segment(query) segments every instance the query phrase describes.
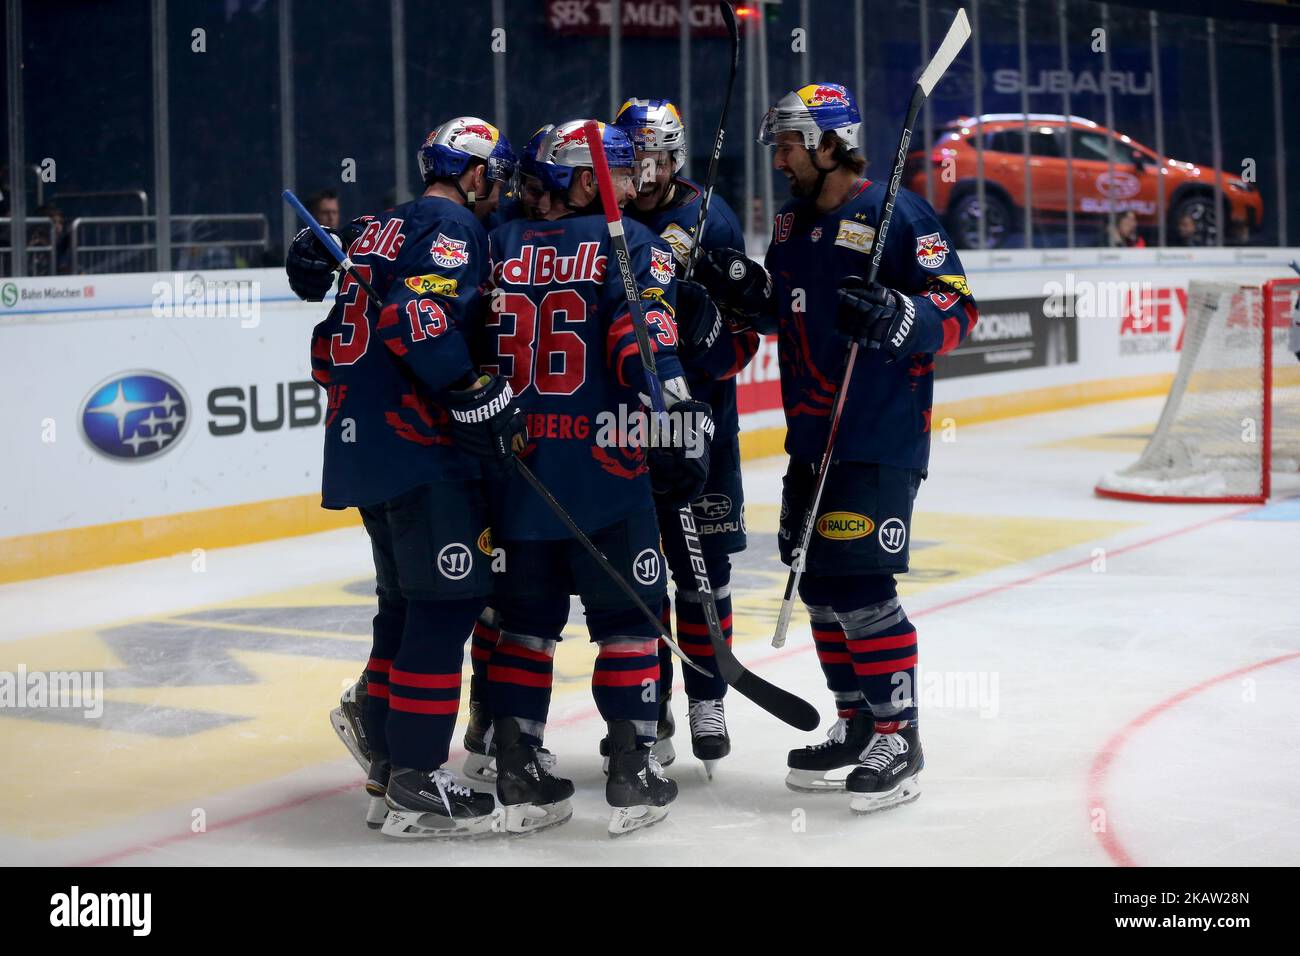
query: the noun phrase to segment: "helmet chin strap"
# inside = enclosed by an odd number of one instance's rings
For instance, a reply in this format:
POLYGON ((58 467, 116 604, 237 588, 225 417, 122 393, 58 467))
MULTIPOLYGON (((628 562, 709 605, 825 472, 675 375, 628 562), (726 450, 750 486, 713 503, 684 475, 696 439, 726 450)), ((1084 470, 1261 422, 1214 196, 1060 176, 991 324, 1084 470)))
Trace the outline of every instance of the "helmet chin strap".
POLYGON ((839 168, 840 164, 837 162, 825 169, 818 164, 816 158, 816 150, 808 149, 809 158, 812 166, 818 173, 816 186, 809 199, 814 203, 817 201, 824 186, 825 180, 828 174, 839 168))

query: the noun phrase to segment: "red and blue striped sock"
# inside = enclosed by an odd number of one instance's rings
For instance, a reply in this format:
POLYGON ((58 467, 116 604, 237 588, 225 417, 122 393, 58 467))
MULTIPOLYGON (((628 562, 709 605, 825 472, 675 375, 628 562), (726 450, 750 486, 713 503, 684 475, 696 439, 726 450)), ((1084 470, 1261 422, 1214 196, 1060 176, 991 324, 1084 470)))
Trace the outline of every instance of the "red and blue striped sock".
POLYGON ((657 736, 658 706, 657 692, 660 672, 656 638, 618 637, 602 640, 593 671, 592 686, 594 700, 603 719, 607 722, 627 720, 633 722, 639 742, 652 745, 657 736))
POLYGON ((486 672, 489 704, 494 718, 512 717, 516 720, 526 741, 538 747, 543 743, 552 691, 556 640, 503 631, 492 653, 486 672))

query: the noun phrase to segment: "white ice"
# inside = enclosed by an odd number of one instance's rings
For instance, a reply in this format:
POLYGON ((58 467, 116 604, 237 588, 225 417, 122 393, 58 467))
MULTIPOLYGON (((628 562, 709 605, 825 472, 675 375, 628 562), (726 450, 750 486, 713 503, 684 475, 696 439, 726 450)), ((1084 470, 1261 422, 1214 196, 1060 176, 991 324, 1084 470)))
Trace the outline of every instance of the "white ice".
MULTIPOLYGON (((961 526, 961 546, 987 568, 903 596, 918 629, 922 668, 935 676, 985 683, 983 705, 951 695, 923 701, 921 728, 927 760, 919 802, 873 816, 854 817, 842 795, 796 795, 783 786, 785 752, 818 738, 784 727, 733 692, 726 703, 735 748, 707 783, 680 726, 674 775, 683 791, 665 823, 618 840, 608 840, 597 741, 603 730, 585 687, 557 696, 546 740, 578 787, 573 821, 543 834, 452 843, 389 841, 364 827, 360 772, 340 746, 321 750, 327 759, 238 788, 193 792, 164 803, 141 784, 139 811, 104 826, 64 826, 56 836, 38 836, 0 818, 0 862, 168 864, 800 864, 1297 865, 1300 856, 1300 594, 1296 503, 1278 499, 1269 508, 1121 503, 1092 496, 1095 478, 1134 459, 1132 448, 1108 451, 1073 439, 1150 430, 1160 400, 1144 399, 963 427, 951 443, 937 441, 917 512, 946 516, 927 525, 912 561, 920 572, 945 540, 944 525, 961 526), (190 824, 196 806, 206 815, 203 833, 190 824), (1064 521, 1073 529, 1069 540, 1055 538, 1064 521)), ((0 644, 67 630, 105 626, 370 574, 368 547, 359 529, 211 552, 206 573, 193 574, 189 556, 0 587, 0 644)), ((769 648, 762 619, 736 644, 737 654, 767 678, 832 711, 802 618, 784 651, 769 648)), ((72 788, 93 807, 104 782, 63 766, 6 767, 0 794, 4 807, 41 799, 42 788, 72 788)), ((750 503, 776 505, 784 462, 773 459, 746 466, 750 503)), ((323 735, 337 687, 310 686, 295 703, 323 735)), ((767 574, 738 595, 738 616, 747 606, 770 618, 780 577, 767 574)), ((32 722, 0 713, 0 738, 34 732, 32 722)), ((88 752, 113 745, 119 734, 80 731, 88 752)), ((240 752, 223 744, 210 759, 238 762, 240 752)), ((192 734, 189 746, 204 749, 207 732, 192 734)), ((684 696, 678 689, 677 718, 684 725, 684 696)))

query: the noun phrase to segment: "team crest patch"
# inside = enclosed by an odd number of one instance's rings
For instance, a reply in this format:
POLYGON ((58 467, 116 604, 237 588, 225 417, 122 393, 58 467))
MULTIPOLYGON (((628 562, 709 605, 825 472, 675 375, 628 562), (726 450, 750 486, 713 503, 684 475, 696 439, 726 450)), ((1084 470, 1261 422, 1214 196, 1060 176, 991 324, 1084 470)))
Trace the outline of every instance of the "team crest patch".
POLYGON ((665 285, 671 281, 675 272, 675 266, 672 252, 668 250, 663 250, 651 248, 650 271, 656 282, 665 285))
POLYGON ((916 256, 918 263, 927 268, 936 268, 943 264, 949 251, 948 243, 944 242, 938 233, 934 233, 917 237, 916 256))
POLYGON ((876 529, 871 518, 857 513, 838 511, 823 514, 817 523, 817 532, 822 537, 833 540, 851 540, 866 537, 876 529))
POLYGON ((440 266, 448 268, 463 266, 469 262, 469 255, 466 241, 455 240, 439 233, 430 250, 433 261, 440 266))
POLYGON ((870 253, 876 232, 875 227, 851 220, 841 220, 835 241, 835 245, 851 249, 865 254, 870 253))
POLYGON ((458 297, 457 289, 458 285, 457 280, 435 274, 409 277, 405 279, 405 285, 414 292, 418 294, 432 294, 450 298, 458 297))
POLYGON ((810 233, 810 240, 813 242, 818 242, 822 237, 823 233, 823 229, 820 225, 812 229, 810 233))

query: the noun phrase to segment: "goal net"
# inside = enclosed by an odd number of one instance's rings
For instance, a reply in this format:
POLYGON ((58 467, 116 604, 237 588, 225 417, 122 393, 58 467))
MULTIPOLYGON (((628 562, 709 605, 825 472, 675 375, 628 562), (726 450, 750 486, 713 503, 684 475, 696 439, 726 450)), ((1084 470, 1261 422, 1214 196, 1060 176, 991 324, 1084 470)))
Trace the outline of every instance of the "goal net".
POLYGON ((1155 432, 1137 462, 1103 477, 1095 488, 1098 495, 1128 499, 1174 502, 1262 502, 1270 495, 1270 472, 1300 470, 1300 364, 1287 343, 1292 311, 1300 294, 1300 278, 1271 280, 1260 286, 1234 282, 1194 280, 1190 282, 1179 366, 1155 432))

